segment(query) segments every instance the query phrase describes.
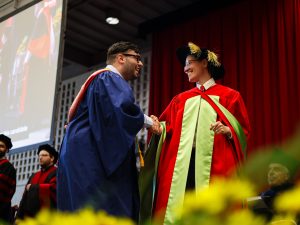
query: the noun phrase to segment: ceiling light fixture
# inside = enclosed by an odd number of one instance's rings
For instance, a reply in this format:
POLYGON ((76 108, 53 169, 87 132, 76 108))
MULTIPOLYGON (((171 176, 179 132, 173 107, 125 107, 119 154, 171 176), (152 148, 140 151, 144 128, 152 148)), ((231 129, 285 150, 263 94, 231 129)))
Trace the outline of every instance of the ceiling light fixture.
POLYGON ((119 23, 119 14, 120 14, 118 10, 110 8, 106 10, 106 17, 105 19, 107 23, 111 25, 115 25, 119 23))

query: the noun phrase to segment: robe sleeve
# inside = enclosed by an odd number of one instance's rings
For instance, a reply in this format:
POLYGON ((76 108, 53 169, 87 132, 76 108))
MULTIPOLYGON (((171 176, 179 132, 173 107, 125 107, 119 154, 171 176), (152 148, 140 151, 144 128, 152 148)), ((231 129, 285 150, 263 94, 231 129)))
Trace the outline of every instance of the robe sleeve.
POLYGON ((47 182, 49 182, 50 183, 38 184, 36 185, 38 190, 38 194, 41 207, 45 207, 49 208, 57 206, 56 205, 56 171, 54 171, 54 173, 50 175, 47 182))
POLYGON ((177 124, 173 122, 176 121, 178 107, 177 102, 178 102, 178 98, 176 95, 171 101, 162 114, 160 115, 159 120, 160 121, 165 121, 166 125, 166 133, 167 137, 171 135, 173 132, 173 126, 177 124))
POLYGON ((242 126, 243 130, 248 142, 250 135, 250 124, 247 111, 243 100, 240 94, 241 93, 236 92, 236 94, 232 96, 231 101, 230 101, 227 109, 233 114, 240 124, 242 126))
POLYGON ((26 183, 22 198, 20 202, 18 210, 16 216, 17 219, 24 219, 25 217, 25 215, 36 215, 34 214, 38 212, 40 206, 38 198, 35 196, 38 196, 36 189, 30 189, 34 191, 31 191, 29 195, 28 193, 30 192, 26 191, 26 187, 31 181, 34 176, 34 173, 28 180, 28 182, 26 183))
POLYGON ((90 107, 89 116, 92 132, 104 166, 105 171, 108 176, 114 172, 124 160, 128 154, 130 149, 134 155, 134 146, 136 135, 143 126, 144 122, 144 115, 139 106, 135 104, 135 100, 130 85, 122 78, 118 75, 108 71, 100 75, 92 85, 88 94, 90 95, 88 98, 90 107))
POLYGON ((0 168, 0 204, 1 202, 5 202, 9 203, 11 200, 15 192, 16 188, 16 171, 14 167, 7 161, 1 165, 0 168))

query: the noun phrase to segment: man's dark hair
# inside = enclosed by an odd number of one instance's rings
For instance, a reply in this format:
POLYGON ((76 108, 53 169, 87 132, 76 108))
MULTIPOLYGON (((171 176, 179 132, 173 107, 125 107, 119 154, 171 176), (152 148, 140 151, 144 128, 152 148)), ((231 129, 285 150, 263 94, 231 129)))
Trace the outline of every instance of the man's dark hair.
POLYGON ((2 141, 6 146, 7 150, 8 149, 7 153, 9 150, 9 148, 10 150, 13 146, 10 138, 4 135, 5 134, 0 134, 0 141, 2 141))
POLYGON ((130 42, 121 41, 116 43, 115 43, 109 47, 109 48, 107 52, 107 59, 106 63, 109 64, 111 64, 114 60, 116 54, 120 53, 124 53, 128 51, 128 50, 132 50, 136 52, 137 53, 139 53, 139 49, 138 46, 130 42))

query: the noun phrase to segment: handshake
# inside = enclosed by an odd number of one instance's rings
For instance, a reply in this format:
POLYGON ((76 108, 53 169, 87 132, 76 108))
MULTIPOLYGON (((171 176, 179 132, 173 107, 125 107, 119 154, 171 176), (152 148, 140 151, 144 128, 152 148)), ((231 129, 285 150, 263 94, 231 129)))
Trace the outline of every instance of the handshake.
POLYGON ((159 134, 159 136, 162 132, 162 128, 159 121, 157 117, 153 115, 151 115, 150 118, 152 119, 153 123, 151 127, 149 127, 150 132, 154 133, 155 134, 159 134))

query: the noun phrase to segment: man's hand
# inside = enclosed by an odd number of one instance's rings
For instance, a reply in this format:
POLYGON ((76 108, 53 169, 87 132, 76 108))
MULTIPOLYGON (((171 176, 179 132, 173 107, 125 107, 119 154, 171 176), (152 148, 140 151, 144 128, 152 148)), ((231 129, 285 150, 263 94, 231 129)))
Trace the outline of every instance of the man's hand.
POLYGON ((152 119, 153 123, 153 124, 149 129, 152 133, 157 134, 161 134, 162 132, 162 127, 160 125, 159 121, 157 117, 153 115, 151 115, 150 118, 152 119))
POLYGON ((218 121, 215 123, 211 124, 210 130, 212 130, 216 133, 214 134, 223 134, 227 136, 229 138, 233 137, 232 136, 232 134, 230 128, 227 126, 226 126, 219 121, 218 121))

